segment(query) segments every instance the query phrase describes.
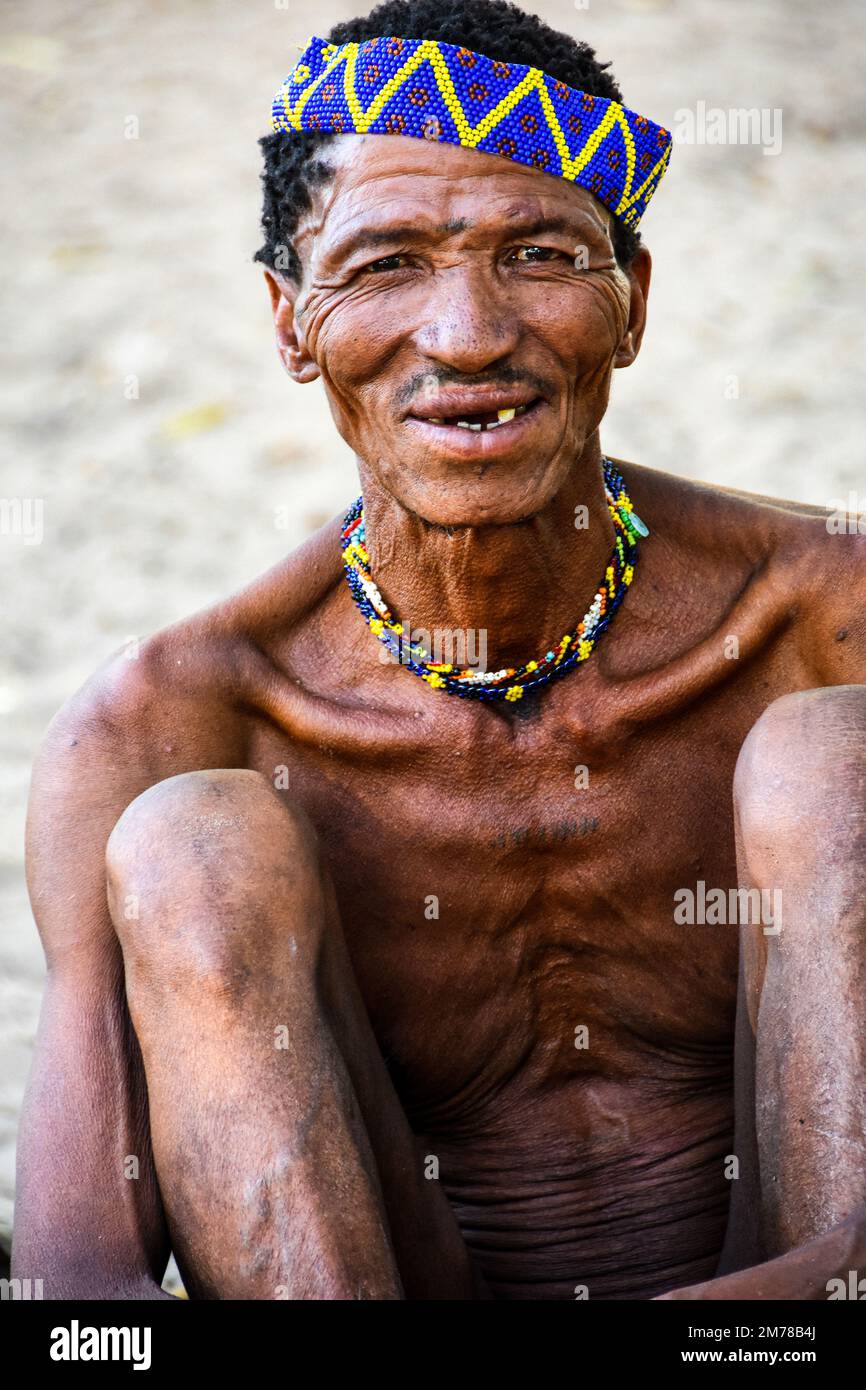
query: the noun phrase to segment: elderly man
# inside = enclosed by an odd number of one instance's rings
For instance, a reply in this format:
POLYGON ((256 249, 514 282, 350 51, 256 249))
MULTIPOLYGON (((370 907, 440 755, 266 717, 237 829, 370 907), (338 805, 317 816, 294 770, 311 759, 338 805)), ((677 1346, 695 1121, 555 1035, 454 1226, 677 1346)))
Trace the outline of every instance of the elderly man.
POLYGON ((500 0, 396 0, 312 43, 279 93, 266 149, 264 260, 280 353, 294 382, 322 380, 337 429, 356 454, 362 497, 303 547, 239 595, 150 639, 138 660, 113 659, 54 720, 35 777, 30 824, 31 886, 50 971, 20 1145, 15 1273, 43 1278, 46 1296, 156 1298, 171 1247, 193 1298, 410 1299, 823 1298, 866 1262, 864 837, 866 833, 866 572, 862 537, 830 534, 825 513, 606 459, 599 437, 614 368, 632 363, 643 341, 651 262, 636 225, 669 160, 669 132, 629 109, 593 52, 500 0))

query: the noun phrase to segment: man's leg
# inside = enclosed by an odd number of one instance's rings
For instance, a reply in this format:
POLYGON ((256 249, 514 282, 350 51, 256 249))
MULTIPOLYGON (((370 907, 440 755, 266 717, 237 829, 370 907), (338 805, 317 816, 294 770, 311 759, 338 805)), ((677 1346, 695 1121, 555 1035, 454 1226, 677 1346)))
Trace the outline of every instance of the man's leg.
POLYGON ((145 1062, 155 1164, 177 1259, 192 1297, 344 1299, 474 1298, 473 1269, 447 1199, 436 1181, 425 1180, 421 1157, 375 1041, 345 947, 332 888, 312 828, 255 772, 229 770, 186 774, 161 782, 131 803, 111 834, 107 856, 110 907, 123 951, 130 1011, 145 1062))
POLYGON ((848 685, 796 693, 774 702, 748 734, 738 761, 734 787, 740 884, 780 894, 781 927, 741 926, 741 971, 737 1045, 737 1151, 741 1176, 733 1185, 731 1219, 721 1273, 780 1255, 842 1223, 866 1198, 866 687, 848 685))

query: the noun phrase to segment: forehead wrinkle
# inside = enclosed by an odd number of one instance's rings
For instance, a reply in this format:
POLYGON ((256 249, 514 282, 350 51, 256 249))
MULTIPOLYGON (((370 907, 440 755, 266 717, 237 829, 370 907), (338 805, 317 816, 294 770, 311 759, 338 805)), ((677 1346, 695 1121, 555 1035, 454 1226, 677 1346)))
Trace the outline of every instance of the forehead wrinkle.
POLYGON ((330 205, 341 196, 357 194, 366 182, 380 183, 391 179, 422 180, 428 188, 431 180, 444 181, 450 186, 492 177, 498 180, 507 179, 512 183, 512 196, 533 196, 528 193, 517 194, 515 186, 524 189, 528 178, 537 188, 539 179, 545 180, 544 187, 552 181, 553 176, 526 165, 484 152, 470 151, 449 144, 433 146, 413 137, 344 135, 338 136, 333 148, 333 175, 326 193, 322 189, 320 193, 330 205))
MULTIPOLYGON (((340 236, 353 221, 368 214, 371 209, 358 206, 365 190, 374 208, 394 200, 428 205, 462 197, 478 197, 470 185, 491 177, 509 182, 512 186, 483 195, 485 210, 507 199, 509 206, 490 220, 506 227, 518 219, 542 221, 547 206, 552 219, 557 215, 549 205, 551 199, 568 210, 557 214, 574 220, 577 234, 581 223, 597 235, 610 237, 609 213, 582 187, 558 179, 566 187, 547 187, 554 177, 525 165, 472 151, 468 157, 485 161, 482 167, 457 170, 410 167, 381 167, 382 158, 353 158, 355 135, 338 137, 333 177, 315 190, 314 205, 302 220, 295 237, 296 243, 312 236, 314 244, 335 212, 334 234, 340 236), (445 181, 448 192, 431 194, 432 181, 445 181), (514 180, 532 178, 534 187, 524 191, 514 180), (407 189, 393 193, 393 180, 407 181, 407 189), (376 185, 383 191, 381 200, 373 191, 376 185), (416 192, 418 180, 423 180, 423 188, 416 192), (495 159, 502 169, 486 162, 495 159), (545 186, 537 184, 543 177, 545 186)), ((453 215, 430 230, 440 236, 474 229, 478 224, 455 210, 453 215)), ((422 162, 432 153, 424 144, 405 137, 373 137, 388 140, 387 156, 403 145, 421 144, 418 154, 422 162)), ((398 220, 402 225, 413 219, 404 209, 398 220)), ((374 145, 373 154, 381 156, 384 148, 374 145)), ((360 137, 362 147, 370 137, 360 137)))
MULTIPOLYGON (((485 216, 474 218, 458 213, 438 223, 426 220, 430 199, 426 192, 421 201, 424 211, 417 210, 415 197, 374 199, 366 206, 354 200, 346 204, 345 213, 337 209, 325 254, 345 255, 361 248, 367 240, 371 246, 384 244, 391 238, 409 237, 417 242, 427 236, 444 237, 478 230, 484 236, 493 227, 504 239, 516 234, 528 236, 548 231, 552 235, 578 236, 582 230, 606 236, 607 226, 604 217, 595 211, 557 200, 552 205, 541 197, 513 202, 513 191, 492 196, 485 203, 485 216), (397 205, 392 215, 388 209, 393 202, 397 205), (499 210, 499 205, 506 198, 508 204, 499 210), (377 212, 381 220, 377 226, 377 212)), ((319 231, 324 225, 324 218, 319 221, 319 231)))

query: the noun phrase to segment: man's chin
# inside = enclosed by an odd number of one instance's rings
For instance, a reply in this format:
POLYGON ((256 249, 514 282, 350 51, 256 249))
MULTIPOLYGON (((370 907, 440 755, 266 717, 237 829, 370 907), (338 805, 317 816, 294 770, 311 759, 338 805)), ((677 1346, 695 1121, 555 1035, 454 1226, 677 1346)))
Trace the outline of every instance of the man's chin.
POLYGON ((554 490, 535 487, 520 489, 505 488, 492 481, 476 480, 476 487, 456 487, 446 492, 431 489, 429 493, 425 490, 400 499, 407 509, 429 525, 449 530, 514 525, 527 521, 542 511, 549 502, 554 490))
POLYGON ((566 482, 574 452, 563 448, 558 438, 547 448, 527 452, 507 460, 461 462, 439 457, 430 451, 415 455, 402 452, 391 456, 386 469, 376 470, 378 486, 412 514, 431 525, 449 529, 514 525, 535 516, 546 508, 566 482))

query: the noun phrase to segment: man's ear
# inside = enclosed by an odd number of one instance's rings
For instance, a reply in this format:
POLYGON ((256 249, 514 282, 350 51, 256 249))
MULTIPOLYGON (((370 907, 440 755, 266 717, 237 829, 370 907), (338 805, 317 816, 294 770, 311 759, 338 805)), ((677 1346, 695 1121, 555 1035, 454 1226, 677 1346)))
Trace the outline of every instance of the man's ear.
POLYGON ((264 273, 270 297, 274 321, 278 353, 289 376, 298 383, 305 383, 317 379, 320 375, 319 369, 308 351, 303 331, 298 331, 295 318, 295 305, 299 287, 291 280, 267 268, 264 273))
POLYGON ((614 360, 614 367, 625 367, 631 364, 638 355, 646 323, 646 306, 648 297, 652 266, 651 255, 646 246, 640 245, 627 272, 631 292, 628 325, 616 353, 614 360))

